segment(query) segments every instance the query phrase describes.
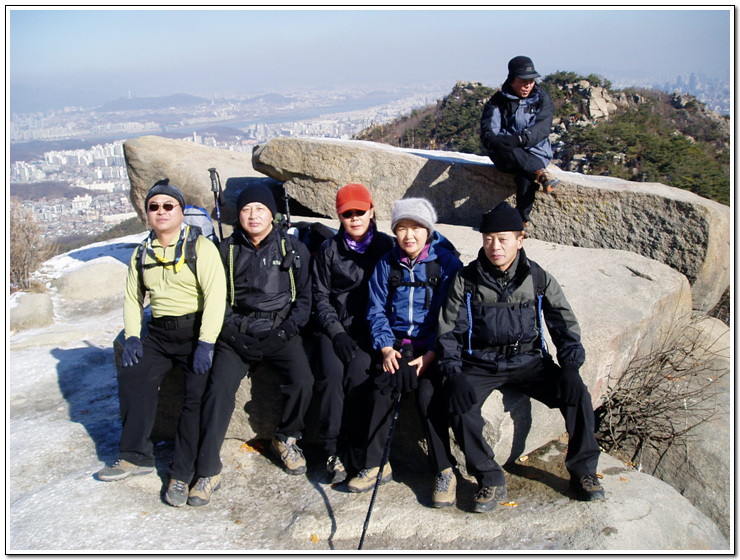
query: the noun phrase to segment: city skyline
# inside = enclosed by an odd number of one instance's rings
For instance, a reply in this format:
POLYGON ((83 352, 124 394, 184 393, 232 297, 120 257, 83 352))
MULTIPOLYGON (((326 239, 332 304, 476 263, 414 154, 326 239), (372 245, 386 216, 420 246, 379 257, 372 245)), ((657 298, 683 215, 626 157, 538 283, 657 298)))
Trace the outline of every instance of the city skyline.
POLYGON ((479 81, 495 88, 505 79, 507 60, 519 54, 531 56, 543 76, 561 69, 586 75, 593 72, 613 81, 621 76, 667 79, 694 73, 729 80, 733 61, 734 28, 731 8, 615 9, 592 8, 548 9, 272 9, 41 9, 5 7, 7 19, 6 80, 11 87, 52 88, 86 91, 110 98, 188 93, 193 95, 248 94, 304 88, 433 82, 479 81))

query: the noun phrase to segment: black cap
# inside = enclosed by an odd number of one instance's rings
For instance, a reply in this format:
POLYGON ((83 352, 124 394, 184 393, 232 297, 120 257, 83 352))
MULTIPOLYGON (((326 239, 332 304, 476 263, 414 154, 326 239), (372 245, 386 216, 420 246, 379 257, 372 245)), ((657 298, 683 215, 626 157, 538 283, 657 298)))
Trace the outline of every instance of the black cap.
POLYGON ((145 207, 147 207, 149 201, 153 196, 160 195, 166 195, 176 199, 183 210, 185 205, 184 196, 181 190, 175 186, 169 184, 169 179, 167 178, 161 180, 154 184, 147 194, 145 201, 145 207))
POLYGON ((533 62, 530 57, 522 56, 518 56, 511 59, 508 64, 509 78, 517 77, 521 79, 532 79, 540 77, 540 74, 535 70, 533 62))
POLYGON ((237 211, 240 212, 248 204, 254 202, 259 202, 268 208, 274 217, 277 215, 277 208, 274 197, 270 188, 264 185, 251 185, 243 189, 240 193, 237 200, 237 211))
POLYGON ((480 233, 492 233, 510 231, 524 231, 524 223, 518 211, 512 207, 504 200, 493 209, 483 215, 479 229, 480 233))

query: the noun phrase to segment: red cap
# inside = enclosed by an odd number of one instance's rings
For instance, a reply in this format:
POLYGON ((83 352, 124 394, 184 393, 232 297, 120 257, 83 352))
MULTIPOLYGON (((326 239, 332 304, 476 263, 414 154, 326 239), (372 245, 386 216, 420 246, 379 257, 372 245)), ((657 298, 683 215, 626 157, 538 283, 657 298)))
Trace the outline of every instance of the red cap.
POLYGON ((348 184, 338 190, 336 198, 336 203, 337 213, 340 214, 348 210, 358 210, 367 211, 373 206, 372 198, 369 191, 364 185, 358 184, 348 184))

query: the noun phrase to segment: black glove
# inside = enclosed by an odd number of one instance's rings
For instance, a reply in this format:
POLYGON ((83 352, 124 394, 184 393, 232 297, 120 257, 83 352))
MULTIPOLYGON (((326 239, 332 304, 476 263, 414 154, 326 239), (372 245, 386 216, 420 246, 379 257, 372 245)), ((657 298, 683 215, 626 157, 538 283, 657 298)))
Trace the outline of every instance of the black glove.
POLYGON ((561 369, 561 376, 558 385, 558 395, 567 405, 572 406, 578 404, 579 398, 583 384, 578 368, 570 366, 566 366, 561 369))
POLYGON ((337 356, 345 365, 349 364, 356 355, 355 350, 357 349, 357 345, 351 337, 345 332, 339 332, 332 340, 334 351, 337 356))
POLYGON ((456 415, 461 415, 471 410, 474 404, 477 403, 477 397, 475 391, 463 373, 459 372, 448 377, 446 384, 449 400, 449 411, 456 415))
POLYGON ((284 349, 289 338, 285 331, 282 327, 277 327, 266 332, 264 336, 260 337, 260 349, 262 353, 268 355, 277 353, 284 349))
POLYGON ((262 352, 258 350, 259 341, 257 338, 245 333, 241 333, 237 328, 233 326, 223 328, 221 332, 221 337, 241 358, 246 363, 251 364, 259 362, 263 357, 262 352))
POLYGON ((399 362, 399 367, 393 375, 396 379, 395 383, 395 387, 400 394, 405 394, 417 388, 418 382, 417 368, 408 364, 414 359, 413 346, 410 344, 405 344, 400 351, 402 356, 399 362))
POLYGON ((199 340, 197 344, 193 359, 193 372, 198 375, 202 375, 208 372, 211 368, 214 351, 214 344, 199 340))
POLYGON ((139 337, 133 336, 126 339, 122 357, 122 367, 129 367, 137 363, 139 358, 143 357, 143 349, 141 341, 139 337))

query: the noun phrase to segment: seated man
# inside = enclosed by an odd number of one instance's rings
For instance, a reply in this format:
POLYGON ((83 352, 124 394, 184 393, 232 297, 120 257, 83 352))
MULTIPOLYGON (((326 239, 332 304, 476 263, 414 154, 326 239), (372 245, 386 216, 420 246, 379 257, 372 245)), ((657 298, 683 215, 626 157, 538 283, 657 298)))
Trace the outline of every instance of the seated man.
POLYGON ((271 448, 287 474, 298 475, 306 472, 305 458, 297 442, 302 436, 305 415, 311 400, 314 380, 299 331, 307 324, 311 309, 310 253, 304 243, 273 224, 277 210, 273 194, 267 186, 247 186, 239 195, 237 202, 239 213, 232 235, 221 241, 220 250, 226 271, 227 285, 227 306, 223 327, 215 348, 212 374, 203 399, 197 475, 198 479, 188 498, 188 505, 203 506, 209 503, 212 495, 221 485, 221 469, 220 452, 235 405, 235 396, 243 377, 265 359, 279 377, 283 405, 281 419, 274 432, 271 448))
POLYGON ((184 399, 175 436, 174 457, 169 469, 170 480, 165 495, 166 502, 177 507, 185 505, 188 495, 188 486, 195 475, 202 398, 208 382, 215 344, 223 322, 225 310, 226 279, 216 246, 184 223, 183 209, 185 205, 183 193, 166 179, 155 184, 146 195, 145 205, 152 230, 144 245, 140 245, 132 255, 128 271, 124 303, 125 345, 122 358, 122 367, 118 375, 118 388, 123 429, 120 444, 120 456, 116 462, 97 473, 99 480, 112 481, 153 472, 155 463, 151 434, 155 421, 160 386, 167 372, 179 363, 184 371, 184 399), (141 340, 143 301, 148 291, 153 316, 146 337, 141 340), (187 258, 191 250, 196 260, 187 258))
POLYGON ((594 414, 590 395, 579 374, 585 355, 576 318, 557 281, 534 262, 529 260, 523 250, 523 223, 518 211, 503 202, 483 216, 480 228, 483 244, 476 260, 460 270, 449 289, 445 303, 440 313, 437 354, 450 401, 452 429, 465 455, 468 472, 478 479, 479 489, 474 499, 474 512, 487 512, 506 497, 504 472, 494 459, 493 451, 483 437, 484 420, 481 413, 482 405, 494 389, 510 387, 561 411, 570 439, 565 461, 572 487, 579 498, 586 500, 604 500, 605 494, 596 475, 599 449, 594 433, 594 414), (543 336, 543 320, 557 349, 558 365, 547 352, 543 336))
POLYGON ((508 76, 501 89, 493 95, 484 107, 481 120, 480 140, 498 170, 513 174, 517 186, 516 206, 526 227, 530 219, 529 215, 534 203, 536 187, 534 183, 539 183, 546 192, 550 193, 559 182, 546 168, 553 156, 549 138, 554 111, 554 106, 549 94, 534 83, 539 76, 530 57, 518 56, 508 62, 508 76))

